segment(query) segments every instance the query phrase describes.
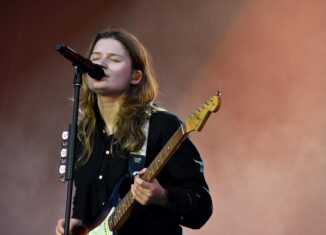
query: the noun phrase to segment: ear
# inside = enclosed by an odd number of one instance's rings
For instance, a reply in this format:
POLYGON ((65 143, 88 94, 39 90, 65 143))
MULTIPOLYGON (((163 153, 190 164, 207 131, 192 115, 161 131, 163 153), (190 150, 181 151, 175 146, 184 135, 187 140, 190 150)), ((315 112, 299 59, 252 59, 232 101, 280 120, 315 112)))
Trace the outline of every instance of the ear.
POLYGON ((141 70, 138 70, 134 71, 134 73, 132 79, 131 78, 130 84, 136 85, 141 81, 142 77, 142 72, 141 70))

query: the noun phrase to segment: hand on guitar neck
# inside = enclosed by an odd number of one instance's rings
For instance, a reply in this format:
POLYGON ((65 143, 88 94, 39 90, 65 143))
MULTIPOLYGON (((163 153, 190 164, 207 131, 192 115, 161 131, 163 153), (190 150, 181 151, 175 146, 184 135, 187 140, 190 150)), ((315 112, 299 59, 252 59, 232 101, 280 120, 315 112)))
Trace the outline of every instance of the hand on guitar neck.
POLYGON ((167 207, 168 205, 168 194, 167 190, 162 187, 156 178, 151 182, 148 182, 141 178, 142 175, 146 172, 147 168, 143 168, 138 174, 135 178, 134 182, 135 183, 131 185, 131 191, 136 201, 143 205, 156 204, 161 205, 167 207))

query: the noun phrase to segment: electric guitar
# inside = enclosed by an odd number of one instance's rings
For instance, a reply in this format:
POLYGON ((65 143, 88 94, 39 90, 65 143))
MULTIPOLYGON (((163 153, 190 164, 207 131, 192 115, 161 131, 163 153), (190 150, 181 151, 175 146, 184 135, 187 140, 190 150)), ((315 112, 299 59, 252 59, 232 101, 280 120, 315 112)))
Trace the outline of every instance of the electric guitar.
MULTIPOLYGON (((201 131, 209 116, 213 112, 217 112, 220 107, 221 103, 220 93, 218 91, 217 94, 209 99, 191 114, 189 116, 186 122, 179 127, 160 152, 148 167, 146 172, 141 176, 144 180, 151 181, 155 178, 175 152, 187 136, 193 131, 201 131)), ((98 218, 93 225, 89 226, 86 231, 77 234, 100 235, 114 235, 123 225, 130 216, 132 208, 135 203, 135 200, 130 189, 121 201, 118 196, 118 189, 124 177, 123 176, 116 185, 108 201, 105 205, 100 216, 98 218)))

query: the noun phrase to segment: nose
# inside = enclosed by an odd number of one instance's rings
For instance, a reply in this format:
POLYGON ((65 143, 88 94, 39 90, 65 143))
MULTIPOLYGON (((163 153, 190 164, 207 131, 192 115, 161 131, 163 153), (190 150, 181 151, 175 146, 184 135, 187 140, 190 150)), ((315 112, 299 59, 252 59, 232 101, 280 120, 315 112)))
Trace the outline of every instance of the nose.
POLYGON ((98 61, 98 65, 100 65, 103 69, 107 69, 108 67, 108 63, 107 65, 105 57, 103 57, 98 61))

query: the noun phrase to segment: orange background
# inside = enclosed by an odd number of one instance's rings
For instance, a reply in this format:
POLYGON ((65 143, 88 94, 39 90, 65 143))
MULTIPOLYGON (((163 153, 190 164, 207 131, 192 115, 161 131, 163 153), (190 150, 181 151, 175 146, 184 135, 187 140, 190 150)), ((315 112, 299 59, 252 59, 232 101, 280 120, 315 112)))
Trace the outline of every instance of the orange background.
POLYGON ((61 185, 58 180, 58 173, 61 131, 66 129, 72 118, 72 106, 69 100, 73 92, 73 70, 69 63, 54 50, 55 43, 63 43, 83 54, 94 34, 112 25, 124 27, 137 36, 148 48, 154 59, 154 65, 160 87, 158 103, 184 120, 186 116, 218 90, 222 92, 222 105, 219 112, 212 115, 201 133, 193 133, 191 137, 201 153, 205 164, 205 172, 214 203, 214 214, 201 230, 185 230, 185 234, 276 235, 326 235, 326 113, 325 109, 326 91, 326 2, 322 0, 216 0, 199 1, 185 0, 147 1, 143 0, 97 1, 76 0, 64 1, 24 1, 12 0, 0 2, 1 49, 0 126, 1 171, 0 218, 2 234, 53 234, 57 218, 64 216, 66 193, 66 185, 61 185))

